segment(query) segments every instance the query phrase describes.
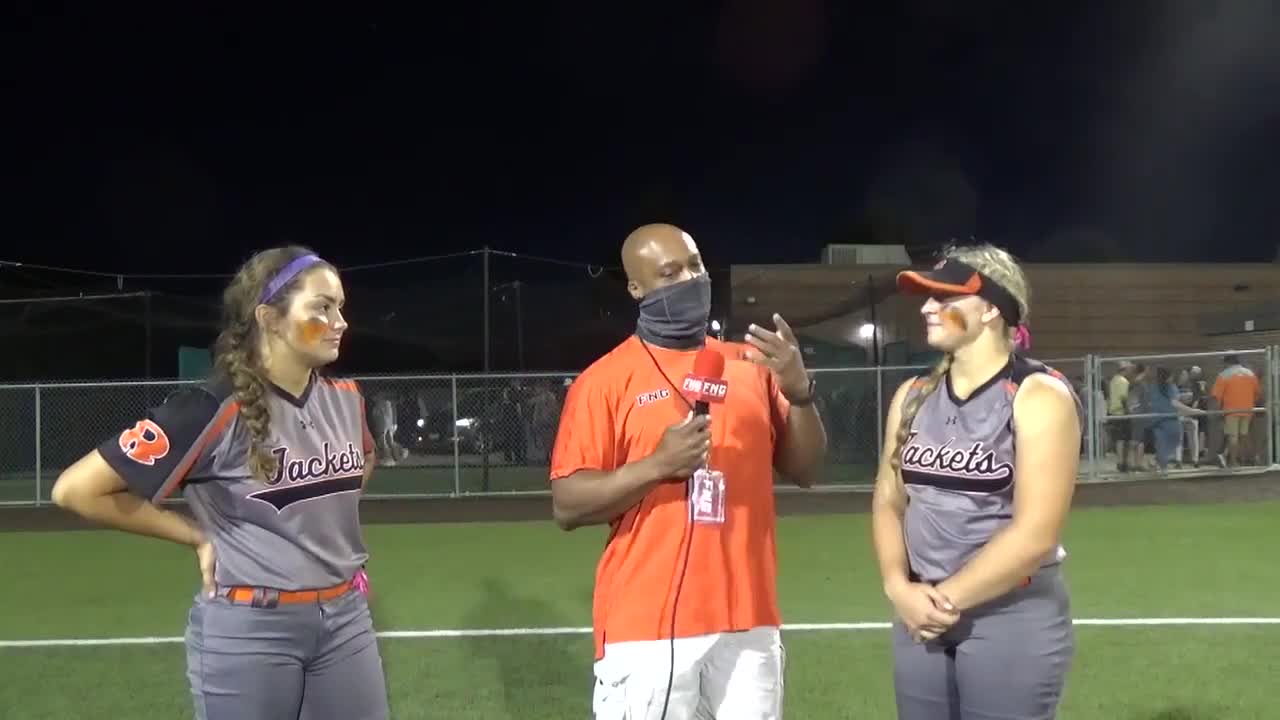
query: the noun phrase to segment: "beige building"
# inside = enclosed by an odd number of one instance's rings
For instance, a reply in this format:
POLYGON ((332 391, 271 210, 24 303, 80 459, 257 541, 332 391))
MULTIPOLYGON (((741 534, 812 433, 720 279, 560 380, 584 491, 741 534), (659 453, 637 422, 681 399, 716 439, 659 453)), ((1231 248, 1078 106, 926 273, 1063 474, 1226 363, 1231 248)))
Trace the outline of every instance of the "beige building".
MULTIPOLYGON (((1026 264, 1033 292, 1030 322, 1036 356, 1047 358, 1075 357, 1091 353, 1118 355, 1254 348, 1280 342, 1280 265, 1272 263, 1244 264, 1208 264, 1026 264)), ((768 265, 736 265, 731 268, 730 331, 737 332, 749 322, 767 322, 771 313, 780 312, 801 334, 828 344, 861 346, 871 358, 875 347, 889 365, 900 353, 925 351, 918 299, 894 294, 894 277, 903 264, 827 263, 821 264, 768 265)))

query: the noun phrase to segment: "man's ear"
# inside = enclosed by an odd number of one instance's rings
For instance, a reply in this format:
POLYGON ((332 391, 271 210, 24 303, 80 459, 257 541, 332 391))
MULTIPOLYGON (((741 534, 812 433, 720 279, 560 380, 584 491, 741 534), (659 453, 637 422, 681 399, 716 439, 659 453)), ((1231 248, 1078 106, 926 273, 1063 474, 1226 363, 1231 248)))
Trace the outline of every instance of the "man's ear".
POLYGON ((987 323, 993 321, 996 317, 1000 316, 1000 312, 994 305, 988 304, 987 308, 981 316, 982 322, 987 323))
POLYGON ((629 280, 627 284, 627 289, 632 298, 637 301, 641 300, 643 298, 644 294, 641 288, 635 281, 629 280))

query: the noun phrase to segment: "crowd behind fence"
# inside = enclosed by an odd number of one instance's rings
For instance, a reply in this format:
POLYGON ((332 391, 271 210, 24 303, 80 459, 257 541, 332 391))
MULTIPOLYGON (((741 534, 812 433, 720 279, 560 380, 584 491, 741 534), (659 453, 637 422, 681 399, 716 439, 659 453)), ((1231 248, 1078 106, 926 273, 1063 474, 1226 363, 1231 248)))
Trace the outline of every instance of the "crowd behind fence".
MULTIPOLYGON (((1068 378, 1080 397, 1088 417, 1082 445, 1081 481, 1111 481, 1149 477, 1161 472, 1190 477, 1222 473, 1227 462, 1229 435, 1246 444, 1235 471, 1258 470, 1277 465, 1280 431, 1275 411, 1280 405, 1280 346, 1242 351, 1135 357, 1091 356, 1045 361, 1068 378), (1136 402, 1124 407, 1125 412, 1109 412, 1111 382, 1122 367, 1131 375, 1135 366, 1144 366, 1148 375, 1128 381, 1138 399, 1157 375, 1169 380, 1190 412, 1176 419, 1136 402), (1258 379, 1257 403, 1248 413, 1218 407, 1211 392, 1229 354, 1258 379), (1177 425, 1176 460, 1167 442, 1142 443, 1138 438, 1173 438, 1157 431, 1177 425), (1248 414, 1251 419, 1240 440, 1242 423, 1226 418, 1248 414), (1161 468, 1149 458, 1157 445, 1163 448, 1161 468), (1129 448, 1117 454, 1117 441, 1129 437, 1129 448), (1143 457, 1127 463, 1140 443, 1143 457)), ((371 497, 411 497, 546 492, 548 467, 562 402, 574 373, 485 375, 414 375, 358 377, 367 400, 368 423, 375 440, 378 466, 367 494, 371 497)), ((89 449, 126 429, 186 381, 0 385, 0 505, 44 505, 59 473, 89 449)), ((829 433, 829 453, 821 485, 851 489, 870 486, 886 431, 884 424, 889 402, 900 383, 928 369, 920 366, 815 369, 819 394, 817 403, 829 433)))

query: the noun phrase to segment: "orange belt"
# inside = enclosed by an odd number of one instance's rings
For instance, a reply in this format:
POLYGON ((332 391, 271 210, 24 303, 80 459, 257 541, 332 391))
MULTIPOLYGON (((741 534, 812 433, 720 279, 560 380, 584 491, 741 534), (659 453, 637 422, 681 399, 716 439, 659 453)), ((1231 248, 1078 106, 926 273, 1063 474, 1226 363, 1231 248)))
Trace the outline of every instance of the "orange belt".
POLYGON ((325 589, 297 591, 281 591, 269 588, 237 586, 225 589, 222 594, 234 603, 247 604, 255 607, 272 608, 280 604, 292 604, 325 602, 344 595, 352 588, 352 583, 347 581, 325 589))

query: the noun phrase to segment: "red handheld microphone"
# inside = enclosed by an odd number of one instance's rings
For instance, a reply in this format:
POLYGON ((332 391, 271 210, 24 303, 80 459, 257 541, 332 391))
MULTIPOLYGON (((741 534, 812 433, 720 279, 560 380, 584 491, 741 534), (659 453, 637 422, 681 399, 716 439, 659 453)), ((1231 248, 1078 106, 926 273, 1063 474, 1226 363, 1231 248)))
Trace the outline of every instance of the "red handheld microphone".
POLYGON ((710 403, 723 403, 727 395, 728 385, 722 378, 725 366, 725 359, 721 353, 704 348, 698 352, 695 357, 692 372, 685 377, 683 384, 684 394, 695 402, 694 411, 696 415, 708 415, 710 403))

